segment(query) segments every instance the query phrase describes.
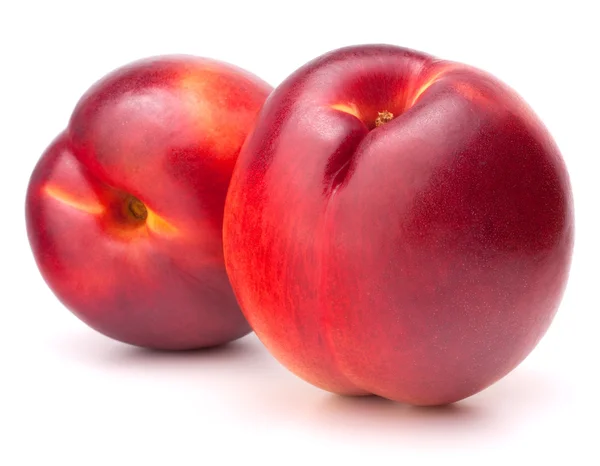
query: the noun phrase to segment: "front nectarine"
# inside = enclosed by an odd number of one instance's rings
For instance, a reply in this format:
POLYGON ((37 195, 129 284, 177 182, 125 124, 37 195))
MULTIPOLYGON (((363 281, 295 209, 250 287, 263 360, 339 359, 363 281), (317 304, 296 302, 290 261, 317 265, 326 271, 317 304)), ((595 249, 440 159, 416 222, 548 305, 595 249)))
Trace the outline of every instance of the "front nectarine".
POLYGON ((242 309, 260 339, 284 365, 314 385, 340 394, 371 394, 419 405, 446 404, 470 396, 506 375, 530 353, 548 328, 557 309, 567 281, 573 243, 573 203, 567 170, 555 142, 535 114, 514 91, 492 76, 469 66, 442 60, 423 53, 391 46, 357 46, 334 51, 314 60, 291 75, 272 93, 238 159, 225 206, 224 237, 226 267, 242 309))

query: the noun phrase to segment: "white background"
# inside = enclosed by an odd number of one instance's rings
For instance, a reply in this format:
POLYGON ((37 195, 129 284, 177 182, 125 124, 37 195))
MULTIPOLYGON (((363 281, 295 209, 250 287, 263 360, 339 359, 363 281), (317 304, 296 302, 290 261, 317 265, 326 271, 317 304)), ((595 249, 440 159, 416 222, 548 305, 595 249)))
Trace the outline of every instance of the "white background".
POLYGON ((0 465, 182 465, 259 464, 263 465, 510 464, 541 464, 551 458, 579 465, 598 464, 599 373, 600 256, 598 218, 600 211, 600 104, 597 48, 600 38, 593 1, 552 2, 375 0, 311 3, 307 1, 248 2, 204 1, 7 1, 0 5, 0 363, 0 465), (515 88, 531 105, 555 136, 570 169, 576 205, 576 247, 570 282, 560 310, 549 332, 531 356, 507 377, 489 389, 448 409, 416 409, 375 398, 351 399, 336 397, 306 384, 278 365, 252 335, 222 349, 186 354, 156 354, 117 343, 93 332, 62 307, 45 285, 36 268, 25 236, 24 196, 29 175, 43 149, 64 126, 79 96, 96 80, 114 68, 141 57, 166 53, 191 53, 229 61, 252 71, 275 85, 307 60, 339 46, 375 42, 399 44, 487 69, 515 88))

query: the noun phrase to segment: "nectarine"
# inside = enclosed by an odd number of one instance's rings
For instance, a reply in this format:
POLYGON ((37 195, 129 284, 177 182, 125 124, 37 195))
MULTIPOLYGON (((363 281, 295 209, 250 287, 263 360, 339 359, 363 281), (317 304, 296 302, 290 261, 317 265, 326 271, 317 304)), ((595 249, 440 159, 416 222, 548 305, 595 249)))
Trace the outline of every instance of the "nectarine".
POLYGON ((349 47, 329 53, 303 66, 283 82, 268 99, 236 165, 225 206, 224 239, 226 267, 242 309, 259 338, 280 361, 299 376, 321 388, 346 395, 372 394, 418 405, 434 405, 454 402, 480 391, 510 372, 531 352, 550 325, 566 285, 573 246, 573 203, 568 173, 555 142, 537 116, 513 90, 489 74, 468 66, 399 47, 374 45, 349 47))
POLYGON ((221 344, 245 335, 250 329, 238 307, 225 271, 222 248, 222 225, 224 201, 232 171, 240 148, 271 88, 259 78, 236 67, 212 60, 187 56, 164 56, 142 60, 116 70, 96 83, 77 104, 67 129, 49 146, 33 172, 27 192, 26 213, 29 240, 42 276, 60 300, 83 321, 105 335, 134 345, 163 349, 187 349, 221 344))

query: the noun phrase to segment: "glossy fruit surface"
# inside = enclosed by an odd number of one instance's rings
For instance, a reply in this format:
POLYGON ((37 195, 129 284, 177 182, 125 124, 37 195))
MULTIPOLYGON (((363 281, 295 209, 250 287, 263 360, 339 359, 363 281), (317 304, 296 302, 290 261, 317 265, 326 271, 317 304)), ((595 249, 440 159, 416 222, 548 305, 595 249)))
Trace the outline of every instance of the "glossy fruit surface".
POLYGON ((241 146, 271 88, 259 78, 236 67, 212 60, 187 56, 161 56, 138 61, 114 71, 92 86, 77 104, 67 128, 46 150, 32 174, 27 194, 26 215, 29 240, 38 266, 45 280, 60 300, 84 322, 109 337, 139 346, 166 349, 185 349, 216 345, 241 337, 251 331, 237 304, 226 275, 222 249, 223 206, 232 171, 241 146))
POLYGON ((291 75, 272 93, 239 157, 226 203, 224 226, 225 264, 242 309, 259 338, 284 365, 306 380, 326 390, 344 394, 373 394, 418 405, 446 404, 470 396, 506 375, 530 353, 548 328, 559 305, 567 281, 573 245, 573 206, 568 174, 558 148, 540 120, 514 91, 492 76, 474 68, 402 48, 382 45, 349 47, 320 56, 291 75))

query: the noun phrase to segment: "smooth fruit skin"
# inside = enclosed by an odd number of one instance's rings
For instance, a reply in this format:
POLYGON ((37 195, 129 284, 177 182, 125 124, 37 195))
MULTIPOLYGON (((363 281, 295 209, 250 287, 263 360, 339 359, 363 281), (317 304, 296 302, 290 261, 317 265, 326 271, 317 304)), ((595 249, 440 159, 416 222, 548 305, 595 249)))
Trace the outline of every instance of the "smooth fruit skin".
POLYGON ((222 226, 224 202, 233 167, 240 149, 271 89, 269 85, 250 73, 222 62, 189 56, 162 56, 141 60, 116 70, 97 82, 78 102, 67 128, 45 151, 31 177, 26 200, 26 218, 29 241, 42 276, 59 299, 76 315, 94 329, 117 340, 144 347, 178 350, 218 345, 243 336, 250 331, 235 299, 225 271, 222 247, 222 226))
POLYGON ((573 203, 568 173, 555 143, 535 114, 509 87, 482 71, 411 50, 382 45, 341 48, 309 62, 284 81, 268 99, 236 165, 226 202, 224 225, 225 262, 236 296, 253 329, 276 358, 299 376, 321 388, 342 394, 372 394, 417 405, 449 404, 476 393, 506 375, 527 356, 547 330, 558 307, 567 281, 573 245, 573 203))

